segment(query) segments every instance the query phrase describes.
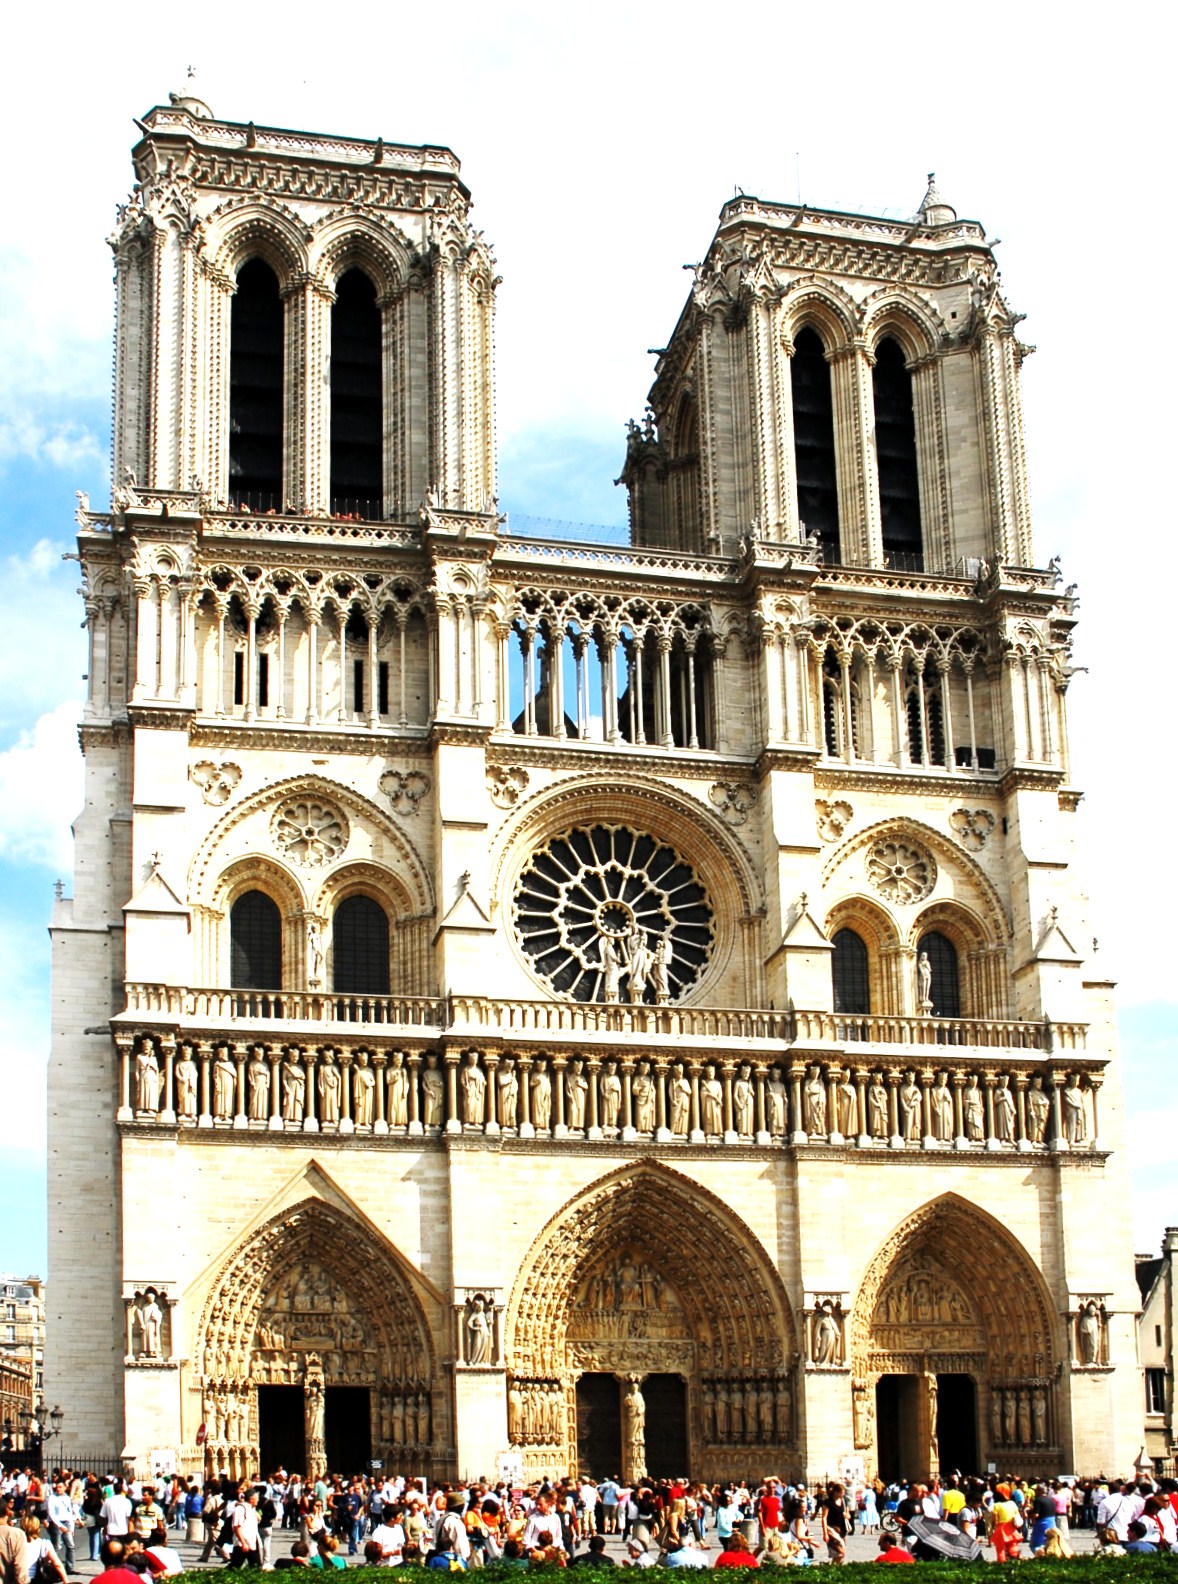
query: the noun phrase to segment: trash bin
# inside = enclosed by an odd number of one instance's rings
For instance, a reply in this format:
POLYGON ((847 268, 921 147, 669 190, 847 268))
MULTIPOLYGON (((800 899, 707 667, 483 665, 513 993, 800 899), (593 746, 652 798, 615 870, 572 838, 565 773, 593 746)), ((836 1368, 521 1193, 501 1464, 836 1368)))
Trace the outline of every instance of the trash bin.
POLYGON ((743 1536, 751 1550, 755 1550, 759 1542, 759 1524, 755 1518, 746 1518, 738 1522, 735 1527, 743 1536))

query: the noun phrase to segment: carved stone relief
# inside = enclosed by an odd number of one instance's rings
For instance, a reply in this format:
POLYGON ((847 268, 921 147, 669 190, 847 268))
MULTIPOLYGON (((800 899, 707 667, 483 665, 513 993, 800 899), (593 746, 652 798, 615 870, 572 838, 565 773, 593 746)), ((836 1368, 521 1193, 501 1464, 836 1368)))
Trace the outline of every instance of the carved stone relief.
POLYGON ((709 800, 719 811, 724 819, 732 826, 740 826, 747 822, 750 812, 757 802, 758 792, 755 786, 735 782, 715 782, 709 790, 709 800))
POLYGON ((853 818, 853 808, 848 802, 841 800, 828 801, 820 799, 815 801, 815 810, 818 833, 823 843, 830 843, 839 839, 853 818))
POLYGON ((217 763, 210 761, 199 761, 190 766, 189 777, 199 789, 206 804, 219 807, 227 802, 232 793, 241 782, 243 773, 240 766, 231 762, 217 763))
POLYGON ((494 769, 487 774, 487 788, 492 801, 498 807, 508 809, 516 804, 528 786, 530 778, 527 771, 520 766, 494 769))
POLYGON ((994 815, 988 810, 979 808, 971 810, 963 807, 950 812, 949 824, 960 842, 968 851, 975 852, 982 849, 995 828, 996 822, 994 815))
POLYGON ((420 802, 430 792, 431 780, 423 772, 415 770, 406 772, 389 769, 382 774, 379 781, 380 788, 387 798, 394 812, 407 817, 416 815, 420 802))

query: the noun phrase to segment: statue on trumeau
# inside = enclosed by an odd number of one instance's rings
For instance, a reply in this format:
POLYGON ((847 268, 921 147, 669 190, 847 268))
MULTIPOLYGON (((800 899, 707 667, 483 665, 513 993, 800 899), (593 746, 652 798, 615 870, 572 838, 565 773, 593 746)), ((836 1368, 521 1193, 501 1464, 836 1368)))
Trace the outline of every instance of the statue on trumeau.
POLYGON ((467 1299, 464 1319, 467 1347, 467 1363, 473 1366, 490 1364, 492 1360, 493 1334, 491 1307, 489 1302, 483 1295, 475 1294, 467 1299))
POLYGON ((842 1341, 841 1308, 831 1299, 826 1299, 815 1310, 812 1321, 812 1361, 819 1366, 836 1366, 841 1363, 842 1341))
POLYGON ((631 1485, 646 1477, 645 1438, 645 1405, 637 1375, 630 1375, 628 1381, 623 1414, 625 1463, 623 1469, 623 1480, 631 1485))

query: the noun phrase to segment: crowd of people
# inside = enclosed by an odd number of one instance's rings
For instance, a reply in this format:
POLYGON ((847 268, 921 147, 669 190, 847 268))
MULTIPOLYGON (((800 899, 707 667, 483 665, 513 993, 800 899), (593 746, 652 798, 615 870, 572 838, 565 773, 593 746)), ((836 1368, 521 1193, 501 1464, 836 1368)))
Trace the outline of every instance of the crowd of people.
POLYGON ((1070 1557, 1073 1530, 1089 1527, 1106 1556, 1178 1551, 1178 1482, 951 1478, 926 1484, 829 1482, 815 1486, 775 1479, 707 1485, 682 1479, 624 1485, 616 1479, 544 1482, 519 1489, 505 1482, 428 1486, 425 1480, 360 1475, 309 1480, 282 1470, 251 1482, 171 1476, 153 1483, 61 1469, 47 1480, 31 1470, 0 1473, 0 1579, 7 1584, 67 1584, 82 1553, 104 1565, 103 1584, 136 1584, 186 1571, 174 1534, 200 1546, 199 1563, 232 1567, 340 1569, 348 1565, 417 1566, 456 1572, 496 1564, 511 1568, 597 1565, 741 1568, 845 1562, 851 1534, 878 1536, 876 1562, 905 1564, 938 1554, 926 1542, 929 1521, 993 1549, 995 1559, 1070 1557))

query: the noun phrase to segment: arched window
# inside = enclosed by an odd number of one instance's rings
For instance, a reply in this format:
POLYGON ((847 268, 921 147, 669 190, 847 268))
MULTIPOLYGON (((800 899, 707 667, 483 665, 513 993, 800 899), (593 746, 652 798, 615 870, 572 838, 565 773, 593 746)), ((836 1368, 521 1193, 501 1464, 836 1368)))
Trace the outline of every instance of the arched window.
POLYGON ((234 901, 230 913, 231 959, 231 989, 277 990, 282 988, 282 921, 278 907, 270 897, 259 891, 248 891, 234 901))
POLYGON ((804 328, 796 335, 791 363, 792 402, 799 517, 809 534, 818 535, 826 562, 840 562, 837 480, 830 370, 820 337, 812 328, 804 328))
POLYGON ((903 570, 923 570, 923 552, 912 381, 902 348, 889 336, 877 345, 873 373, 876 448, 883 545, 886 563, 903 570))
POLYGON ((278 510, 282 505, 283 481, 284 333, 283 306, 275 273, 262 260, 252 259, 240 268, 231 307, 230 346, 230 396, 229 491, 232 504, 256 511, 278 510))
POLYGON ((675 429, 674 455, 671 461, 673 471, 676 530, 675 544, 682 549, 696 549, 701 541, 699 491, 699 429, 697 409, 693 395, 687 393, 682 400, 675 429))
POLYGON ((331 312, 331 367, 330 488, 332 513, 370 518, 383 518, 383 429, 381 316, 373 283, 360 269, 351 269, 340 278, 331 312))
POLYGON ((934 1014, 939 1017, 956 1018, 961 1017, 961 1002, 957 950, 951 941, 939 931, 929 931, 920 938, 917 955, 927 954, 931 971, 931 984, 929 994, 934 1014))
POLYGON ((355 895, 345 899, 335 910, 332 928, 332 964, 333 990, 348 994, 371 995, 388 995, 390 987, 389 956, 389 921, 384 909, 369 896, 355 895))
POLYGON ((941 676, 938 670, 928 663, 919 674, 915 663, 909 659, 905 674, 905 702, 910 760, 915 765, 946 765, 941 676))
POLYGON ((858 718, 859 686, 853 674, 850 679, 850 719, 848 723, 841 661, 835 651, 829 647, 824 654, 822 669, 822 689, 824 736, 828 757, 849 759, 860 755, 858 718))
POLYGON ((832 960, 834 1007, 836 1013, 867 1015, 870 1011, 870 997, 868 951, 863 939, 852 929, 842 928, 833 937, 834 950, 832 960))

